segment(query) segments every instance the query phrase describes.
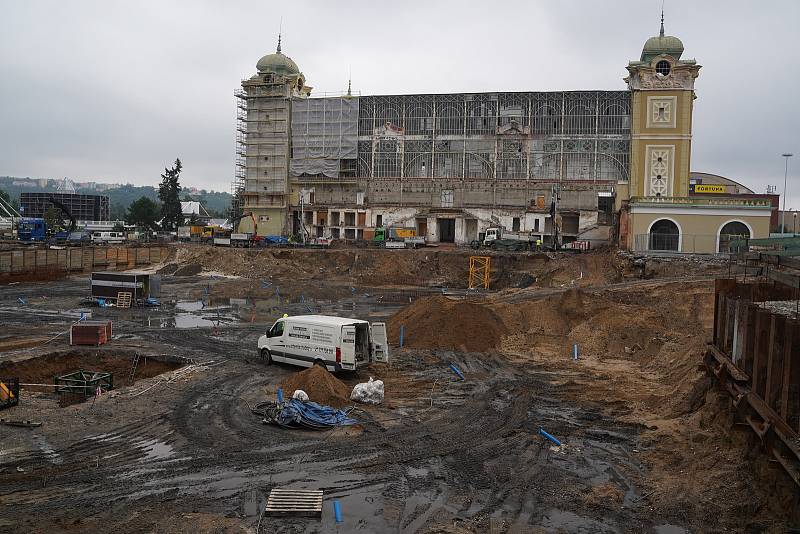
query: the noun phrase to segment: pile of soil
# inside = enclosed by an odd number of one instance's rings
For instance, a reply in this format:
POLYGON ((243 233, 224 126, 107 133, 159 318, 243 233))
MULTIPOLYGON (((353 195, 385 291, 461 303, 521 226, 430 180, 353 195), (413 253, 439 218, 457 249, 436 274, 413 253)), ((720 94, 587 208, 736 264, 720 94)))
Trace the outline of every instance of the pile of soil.
POLYGON ((282 382, 281 387, 286 397, 291 397, 295 390, 299 389, 304 391, 309 396, 309 400, 321 405, 339 408, 352 404, 350 398, 351 388, 320 366, 315 365, 310 368, 293 375, 282 382))
POLYGON ((442 296, 422 298, 401 310, 390 319, 390 341, 399 345, 399 335, 401 324, 404 328, 404 345, 413 348, 457 350, 469 352, 484 352, 497 347, 507 330, 501 318, 491 309, 482 305, 462 300, 452 300, 442 296))
POLYGON ((194 263, 185 265, 175 270, 173 274, 175 276, 192 276, 201 273, 203 269, 201 265, 194 263))

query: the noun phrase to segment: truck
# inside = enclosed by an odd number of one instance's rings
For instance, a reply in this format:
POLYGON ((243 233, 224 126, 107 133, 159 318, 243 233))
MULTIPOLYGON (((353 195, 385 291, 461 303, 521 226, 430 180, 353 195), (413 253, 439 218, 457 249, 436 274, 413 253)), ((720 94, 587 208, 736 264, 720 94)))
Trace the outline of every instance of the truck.
POLYGON ((230 245, 233 247, 252 247, 255 241, 253 234, 249 233, 231 233, 230 238, 230 245))
POLYGON ((489 227, 485 232, 480 234, 478 240, 471 243, 472 248, 488 247, 494 250, 510 250, 515 251, 532 250, 536 250, 536 241, 543 241, 543 236, 539 234, 519 232, 511 232, 507 231, 501 227, 489 227))
POLYGON ((276 361, 304 367, 318 365, 330 371, 356 371, 359 367, 371 362, 389 363, 389 350, 385 323, 381 322, 370 323, 364 320, 320 315, 304 315, 279 318, 265 334, 259 337, 257 345, 260 358, 266 365, 276 361))
POLYGON ((212 242, 213 246, 231 246, 231 234, 230 230, 215 227, 213 234, 212 242))
POLYGON ((32 242, 43 241, 45 240, 47 227, 43 218, 21 218, 18 223, 17 234, 19 241, 32 242))
POLYGON ((425 246, 425 238, 422 236, 417 236, 417 232, 415 228, 408 228, 402 227, 396 228, 392 227, 388 228, 382 227, 376 227, 372 241, 374 245, 389 248, 415 248, 425 246), (402 246, 395 243, 403 243, 402 246))
POLYGON ((195 225, 189 225, 187 226, 182 226, 178 227, 177 234, 178 240, 184 242, 192 242, 201 241, 203 233, 204 227, 195 225))

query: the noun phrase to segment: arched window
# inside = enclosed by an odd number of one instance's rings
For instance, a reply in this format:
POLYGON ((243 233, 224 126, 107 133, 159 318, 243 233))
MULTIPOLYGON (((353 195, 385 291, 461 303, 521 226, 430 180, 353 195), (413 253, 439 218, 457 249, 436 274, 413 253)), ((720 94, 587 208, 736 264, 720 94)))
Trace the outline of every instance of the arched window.
POLYGON ((649 250, 675 251, 679 251, 680 231, 678 227, 673 221, 666 219, 662 219, 653 223, 650 229, 649 236, 649 250))
POLYGON ((719 241, 718 252, 723 253, 727 253, 731 252, 730 243, 738 239, 748 239, 751 237, 749 228, 744 223, 737 221, 731 221, 722 226, 719 233, 719 241))

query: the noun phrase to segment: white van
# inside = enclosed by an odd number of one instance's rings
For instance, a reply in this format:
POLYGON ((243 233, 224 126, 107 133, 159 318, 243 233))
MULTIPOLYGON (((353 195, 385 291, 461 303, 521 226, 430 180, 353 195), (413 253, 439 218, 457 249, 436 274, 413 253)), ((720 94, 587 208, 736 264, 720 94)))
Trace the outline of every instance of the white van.
POLYGON ((94 243, 119 244, 124 243, 126 238, 124 232, 104 231, 94 231, 91 236, 91 241, 94 243))
POLYGON ((318 364, 330 371, 355 371, 358 365, 372 361, 388 363, 389 354, 385 323, 372 323, 362 320, 330 316, 313 315, 286 317, 279 319, 258 341, 259 354, 265 363, 282 362, 308 367, 318 364))

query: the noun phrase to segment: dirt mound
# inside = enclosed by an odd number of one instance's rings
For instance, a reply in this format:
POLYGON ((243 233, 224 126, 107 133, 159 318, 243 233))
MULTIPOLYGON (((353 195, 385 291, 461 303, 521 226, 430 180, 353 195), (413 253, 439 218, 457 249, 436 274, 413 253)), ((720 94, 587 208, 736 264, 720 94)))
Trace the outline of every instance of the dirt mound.
POLYGON ((285 380, 281 384, 285 396, 290 398, 295 390, 300 389, 306 392, 310 400, 319 404, 340 408, 352 404, 349 398, 352 389, 320 366, 315 365, 310 368, 295 374, 285 380))
POLYGON ((181 267, 174 271, 174 276, 189 276, 196 275, 202 272, 203 269, 201 265, 196 263, 192 263, 181 267))
POLYGON ((157 270, 157 274, 168 275, 172 275, 178 270, 180 266, 176 263, 168 263, 161 268, 157 270))
POLYGON ((498 346, 502 337, 506 332, 506 328, 500 317, 488 307, 463 300, 453 300, 440 296, 422 298, 401 310, 390 319, 390 337, 392 342, 399 343, 399 333, 401 324, 405 327, 404 345, 415 348, 460 350, 471 352, 485 352, 498 346))

